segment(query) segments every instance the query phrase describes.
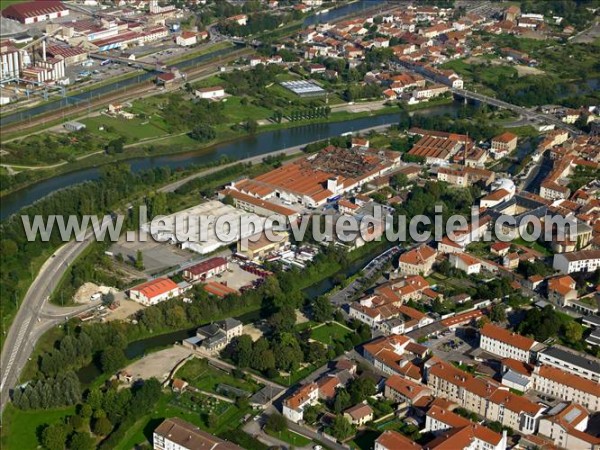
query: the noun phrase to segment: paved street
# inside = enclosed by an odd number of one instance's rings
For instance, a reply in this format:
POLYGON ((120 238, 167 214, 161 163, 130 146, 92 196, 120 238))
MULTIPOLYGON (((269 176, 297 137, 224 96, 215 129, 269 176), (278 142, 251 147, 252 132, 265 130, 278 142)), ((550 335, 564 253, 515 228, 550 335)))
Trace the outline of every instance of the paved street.
POLYGON ((10 390, 17 384, 20 373, 31 354, 37 341, 42 334, 54 326, 79 313, 97 307, 99 303, 92 303, 79 307, 62 310, 55 306, 47 304, 49 297, 57 286, 68 267, 83 251, 91 241, 91 233, 82 242, 72 241, 65 245, 55 252, 55 254, 44 263, 38 275, 29 288, 8 333, 1 355, 2 378, 0 384, 0 414, 9 399, 10 390))

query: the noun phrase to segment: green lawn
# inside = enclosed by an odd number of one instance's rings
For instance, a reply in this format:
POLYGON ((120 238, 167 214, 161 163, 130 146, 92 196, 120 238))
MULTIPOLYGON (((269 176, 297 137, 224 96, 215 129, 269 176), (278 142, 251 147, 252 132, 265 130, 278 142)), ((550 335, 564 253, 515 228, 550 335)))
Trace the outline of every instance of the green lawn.
POLYGON ((261 386, 252 380, 239 379, 209 365, 206 360, 196 358, 187 362, 175 375, 189 382, 192 386, 205 391, 222 394, 216 391, 219 384, 224 384, 253 393, 259 390, 261 386))
POLYGON ((292 445, 298 447, 302 447, 307 445, 311 443, 311 440, 295 432, 290 430, 286 430, 282 432, 274 432, 266 429, 267 434, 268 434, 292 445))
POLYGON ((5 8, 11 5, 11 4, 20 3, 21 3, 28 0, 0 0, 0 10, 5 8))
POLYGON ((129 120, 120 117, 115 118, 102 115, 96 117, 83 119, 81 122, 87 125, 88 129, 97 135, 109 139, 116 138, 122 136, 126 137, 128 142, 139 140, 159 137, 168 134, 165 124, 161 117, 153 113, 152 117, 142 119, 137 117, 133 119, 129 120), (98 130, 100 127, 104 127, 103 131, 98 130))
POLYGON ((2 418, 3 420, 0 447, 8 450, 33 449, 37 448, 39 444, 37 436, 45 424, 51 424, 58 423, 67 416, 75 414, 75 407, 62 408, 46 410, 25 411, 15 408, 11 403, 7 404, 2 418))
POLYGON ((245 105, 241 105, 241 97, 227 97, 224 101, 224 114, 229 118, 231 123, 237 123, 249 119, 259 120, 268 118, 274 115, 272 111, 263 107, 251 104, 251 100, 245 105))
POLYGON ((336 322, 330 322, 332 323, 321 325, 312 329, 311 336, 312 339, 319 341, 325 344, 332 344, 336 340, 344 341, 345 337, 353 332, 349 329, 336 322))

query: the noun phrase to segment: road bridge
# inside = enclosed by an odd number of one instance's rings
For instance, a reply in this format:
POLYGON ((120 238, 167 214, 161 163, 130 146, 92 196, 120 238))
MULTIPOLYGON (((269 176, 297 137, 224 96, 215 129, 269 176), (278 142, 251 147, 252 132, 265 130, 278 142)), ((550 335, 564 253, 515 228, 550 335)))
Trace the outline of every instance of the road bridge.
POLYGON ((451 88, 452 93, 456 96, 485 103, 496 107, 511 110, 521 115, 525 118, 531 121, 536 121, 548 123, 567 130, 572 134, 576 136, 582 135, 584 133, 575 127, 565 123, 555 116, 543 113, 515 105, 489 96, 463 89, 451 88))
POLYGON ((89 56, 94 59, 103 60, 107 60, 114 61, 119 63, 131 65, 132 67, 139 68, 146 70, 150 72, 167 72, 166 67, 162 63, 158 62, 154 63, 150 63, 141 61, 136 61, 123 57, 110 54, 90 53, 89 56))

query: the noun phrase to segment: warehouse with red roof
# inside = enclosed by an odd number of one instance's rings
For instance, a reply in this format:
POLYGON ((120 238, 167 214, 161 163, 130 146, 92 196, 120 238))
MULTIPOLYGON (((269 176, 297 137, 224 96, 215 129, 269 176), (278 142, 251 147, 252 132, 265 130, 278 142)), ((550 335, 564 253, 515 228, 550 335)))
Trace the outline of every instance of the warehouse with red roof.
POLYGON ((31 24, 59 18, 69 15, 69 10, 62 1, 48 0, 38 0, 27 2, 14 4, 10 5, 2 10, 2 16, 18 21, 24 24, 31 24))

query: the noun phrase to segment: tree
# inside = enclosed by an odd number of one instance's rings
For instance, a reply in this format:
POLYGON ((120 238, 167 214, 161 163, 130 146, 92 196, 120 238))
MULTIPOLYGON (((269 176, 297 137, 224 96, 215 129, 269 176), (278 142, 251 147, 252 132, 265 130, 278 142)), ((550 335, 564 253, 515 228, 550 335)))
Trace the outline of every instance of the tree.
POLYGON ((350 395, 346 390, 342 388, 337 390, 335 398, 333 407, 335 412, 339 414, 346 409, 351 405, 351 399, 350 395))
POLYGON ((335 438, 339 440, 343 440, 350 436, 354 433, 354 429, 350 422, 342 415, 338 414, 334 420, 331 429, 331 433, 335 438))
POLYGON ((285 431, 287 428, 287 422, 286 418, 282 415, 277 413, 274 413, 269 416, 265 425, 265 427, 271 431, 276 433, 285 431))
POLYGON ((246 130, 249 134, 255 134, 257 130, 258 126, 258 124, 256 120, 252 119, 248 119, 245 124, 244 126, 246 130))
POLYGON ((109 373, 114 372, 125 365, 127 359, 122 349, 115 347, 109 347, 102 351, 100 358, 100 362, 101 368, 104 373, 109 373))
POLYGON ((113 426, 109 419, 105 417, 102 417, 94 420, 92 428, 93 433, 99 436, 107 436, 112 430, 113 426))
POLYGON ((355 404, 359 403, 365 400, 369 397, 375 394, 377 390, 374 382, 371 378, 363 376, 352 380, 348 388, 348 391, 351 397, 351 402, 355 404))
POLYGON ((207 419, 207 426, 211 429, 215 429, 218 424, 219 418, 217 415, 213 413, 209 413, 207 419))
POLYGON ((315 406, 309 405, 304 410, 304 412, 303 417, 306 422, 312 424, 316 422, 319 413, 319 409, 315 406))
POLYGON ((136 254, 135 267, 135 268, 139 270, 143 270, 144 269, 143 254, 141 250, 138 250, 136 254))
POLYGON ((44 447, 49 450, 61 450, 65 448, 67 437, 67 427, 62 424, 53 424, 45 427, 42 432, 41 438, 41 442, 44 447))
POLYGON ((583 334, 583 330, 582 326, 577 323, 573 321, 570 321, 563 325, 563 333, 566 339, 570 342, 574 344, 580 342, 582 339, 583 334))
POLYGON ((211 126, 206 124, 201 124, 194 127, 190 133, 191 138, 200 142, 207 142, 216 138, 216 130, 211 126))
POLYGON ((90 434, 86 432, 76 432, 72 437, 70 441, 69 450, 90 450, 95 448, 95 444, 94 440, 90 434))
POLYGON ((125 139, 124 137, 120 137, 110 141, 107 145, 106 150, 108 154, 112 154, 123 153, 124 149, 125 139))
POLYGON ((313 306, 313 319, 318 322, 327 322, 332 320, 333 316, 333 308, 329 300, 325 296, 320 296, 314 301, 313 306))
POLYGON ((495 304, 492 308, 490 313, 490 317, 491 321, 496 322, 502 322, 506 321, 507 317, 506 316, 506 311, 504 305, 500 304, 495 304))

